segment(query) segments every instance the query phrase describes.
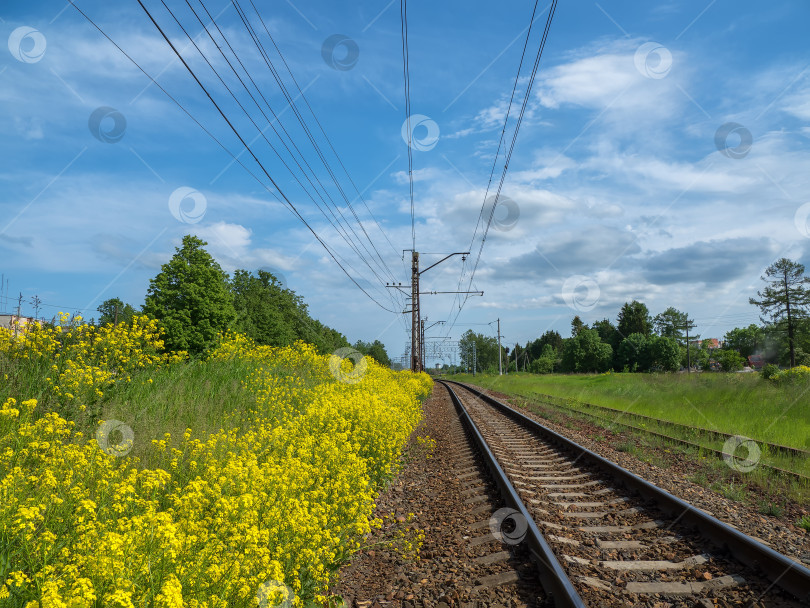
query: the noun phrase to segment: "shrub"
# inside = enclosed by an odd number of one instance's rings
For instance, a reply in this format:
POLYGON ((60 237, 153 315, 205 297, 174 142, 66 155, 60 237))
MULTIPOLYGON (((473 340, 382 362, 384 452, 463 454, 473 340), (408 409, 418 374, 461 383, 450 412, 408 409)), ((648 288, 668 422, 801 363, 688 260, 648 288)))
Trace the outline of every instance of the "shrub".
POLYGON ((763 367, 762 372, 762 378, 769 380, 776 376, 780 371, 779 367, 773 364, 768 364, 763 367))
POLYGON ((737 351, 728 349, 720 351, 715 355, 723 371, 730 372, 739 370, 743 368, 745 360, 737 351))
POLYGON ((802 365, 783 370, 771 377, 771 380, 781 383, 810 381, 810 367, 802 365))

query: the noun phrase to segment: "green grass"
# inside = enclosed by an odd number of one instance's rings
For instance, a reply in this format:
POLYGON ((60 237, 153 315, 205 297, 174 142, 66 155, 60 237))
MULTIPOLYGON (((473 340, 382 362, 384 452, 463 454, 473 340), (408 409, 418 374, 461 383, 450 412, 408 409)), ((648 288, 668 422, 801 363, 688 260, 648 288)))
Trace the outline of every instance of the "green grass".
POLYGON ((763 514, 768 515, 779 518, 783 516, 785 510, 780 506, 772 502, 766 501, 760 501, 759 506, 759 512, 763 514))
POLYGON ((764 380, 757 374, 732 374, 712 373, 690 374, 624 374, 580 375, 536 375, 513 372, 507 376, 487 375, 459 375, 456 379, 527 398, 536 398, 539 393, 586 402, 683 424, 749 437, 757 440, 810 450, 810 383, 777 386, 764 380))
POLYGON ((743 484, 731 480, 727 482, 719 481, 711 485, 710 488, 728 499, 738 502, 745 502, 748 497, 748 488, 743 484))
MULTIPOLYGON (((48 389, 45 380, 47 370, 30 364, 25 360, 8 360, 0 355, 0 381, 7 380, 0 390, 0 402, 8 396, 14 396, 19 401, 32 397, 38 398, 37 417, 52 411, 75 423, 75 429, 88 437, 95 433, 99 420, 119 420, 131 428, 134 434, 133 446, 130 455, 144 459, 153 439, 163 439, 167 432, 172 436, 171 445, 178 445, 186 428, 191 428, 195 438, 204 438, 224 428, 243 430, 249 426, 252 413, 257 407, 255 397, 242 385, 251 376, 252 366, 240 360, 196 361, 166 365, 158 369, 146 369, 133 373, 131 384, 121 383, 106 389, 104 397, 81 412, 76 407, 62 407, 48 389)), ((116 444, 116 435, 111 435, 110 442, 116 444)), ((281 370, 270 370, 270 373, 287 373, 281 370)), ((149 462, 145 459, 142 464, 149 467, 149 462)))
POLYGON ((250 367, 240 360, 225 361, 194 361, 165 367, 151 374, 152 384, 135 383, 112 391, 110 397, 101 404, 100 418, 106 420, 121 420, 133 429, 135 439, 132 456, 143 456, 151 439, 162 439, 165 433, 170 433, 175 441, 182 437, 186 428, 191 428, 195 437, 203 438, 224 428, 245 429, 249 423, 249 412, 256 410, 256 401, 249 391, 243 389, 242 384, 250 375, 250 367))

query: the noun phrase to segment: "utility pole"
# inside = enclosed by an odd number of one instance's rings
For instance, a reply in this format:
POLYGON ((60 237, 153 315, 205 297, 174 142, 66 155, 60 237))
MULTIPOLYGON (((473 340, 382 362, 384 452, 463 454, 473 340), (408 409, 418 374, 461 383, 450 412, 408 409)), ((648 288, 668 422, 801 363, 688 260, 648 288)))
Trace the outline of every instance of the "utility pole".
MULTIPOLYGON (((419 287, 420 275, 455 255, 462 255, 463 261, 470 252, 457 252, 449 254, 437 262, 420 271, 419 266, 419 253, 412 249, 412 258, 411 305, 411 311, 404 311, 404 313, 411 312, 412 316, 411 327, 411 370, 415 372, 422 371, 424 365, 420 310, 420 298, 422 294, 419 287)), ((430 291, 425 294, 452 294, 461 293, 475 295, 483 295, 483 291, 430 291)), ((402 290, 402 284, 387 284, 386 287, 402 290)))
POLYGON ((503 375, 502 362, 501 334, 500 333, 500 320, 498 317, 497 322, 498 343, 499 351, 499 375, 503 375))
POLYGON ((21 291, 18 298, 17 315, 14 334, 16 340, 18 334, 18 330, 21 323, 21 304, 23 297, 21 291))
POLYGON ((473 339, 473 376, 476 376, 477 360, 476 343, 473 339))
POLYGON ((115 306, 114 321, 114 326, 117 326, 118 322, 118 306, 116 302, 115 306))
POLYGON ((689 329, 694 329, 696 326, 691 319, 690 321, 687 316, 685 323, 686 337, 687 361, 687 373, 691 373, 691 359, 690 354, 689 333, 689 329))
POLYGON ((39 310, 41 306, 42 302, 38 295, 36 295, 31 299, 31 303, 35 310, 35 319, 39 319, 39 310))
POLYGON ((426 359, 425 328, 425 320, 421 318, 420 323, 420 350, 422 359, 421 360, 421 369, 424 370, 426 365, 426 359))
POLYGON ((421 359, 420 354, 420 336, 419 332, 420 324, 419 295, 419 253, 413 250, 412 255, 412 299, 411 303, 412 311, 412 339, 411 362, 411 370, 414 372, 419 372, 421 359))

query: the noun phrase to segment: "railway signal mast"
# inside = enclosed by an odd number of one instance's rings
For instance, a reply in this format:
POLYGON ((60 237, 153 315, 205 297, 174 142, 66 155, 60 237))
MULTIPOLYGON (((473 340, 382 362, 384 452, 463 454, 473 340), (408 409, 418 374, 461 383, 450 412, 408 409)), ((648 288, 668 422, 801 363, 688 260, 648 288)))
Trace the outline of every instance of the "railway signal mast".
MULTIPOLYGON (((422 274, 455 255, 461 255, 463 261, 470 252, 458 252, 450 253, 440 260, 421 270, 419 268, 419 253, 411 249, 412 255, 411 300, 411 310, 406 312, 410 312, 412 316, 411 325, 411 371, 418 372, 423 370, 424 366, 422 353, 423 349, 423 339, 422 324, 420 312, 420 295, 449 294, 456 294, 483 295, 483 291, 436 291, 420 292, 420 278, 422 274)), ((386 287, 401 289, 403 284, 386 284, 386 287)))

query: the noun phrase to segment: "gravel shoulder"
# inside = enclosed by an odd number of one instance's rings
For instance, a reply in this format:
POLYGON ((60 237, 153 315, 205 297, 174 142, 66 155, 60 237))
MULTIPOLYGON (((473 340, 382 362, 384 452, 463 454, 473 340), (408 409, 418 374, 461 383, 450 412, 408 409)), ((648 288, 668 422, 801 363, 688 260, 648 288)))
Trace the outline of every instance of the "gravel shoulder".
MULTIPOLYGON (((409 442, 407 463, 393 482, 378 498, 376 516, 397 520, 399 529, 422 529, 424 537, 419 559, 404 555, 383 546, 362 551, 341 570, 338 583, 330 592, 343 598, 347 606, 358 608, 524 608, 545 606, 545 600, 525 548, 502 544, 491 533, 488 522, 493 512, 504 506, 478 455, 471 450, 461 423, 445 389, 436 383, 432 396, 424 403, 424 420, 409 442), (418 438, 426 436, 436 441, 431 457, 426 457, 425 443, 418 438)), ((369 545, 381 539, 378 532, 369 539, 369 545)))

